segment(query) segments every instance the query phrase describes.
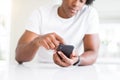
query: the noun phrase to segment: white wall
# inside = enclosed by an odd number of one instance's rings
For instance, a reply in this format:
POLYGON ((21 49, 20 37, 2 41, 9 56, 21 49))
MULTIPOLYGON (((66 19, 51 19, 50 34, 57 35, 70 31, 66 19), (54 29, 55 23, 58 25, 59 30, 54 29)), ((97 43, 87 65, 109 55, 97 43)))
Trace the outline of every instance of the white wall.
POLYGON ((113 22, 119 22, 120 24, 120 0, 95 0, 94 5, 99 13, 101 21, 104 22, 105 20, 105 22, 107 21, 110 22, 108 21, 113 22))
MULTIPOLYGON (((12 0, 12 16, 11 31, 11 43, 10 45, 11 49, 10 53, 11 53, 10 59, 13 59, 14 60, 15 49, 17 44, 17 42, 20 37, 24 31, 24 26, 26 23, 28 18, 32 11, 42 5, 51 4, 57 3, 62 1, 60 0, 12 0)), ((96 0, 95 3, 95 5, 94 5, 97 9, 99 13, 101 21, 110 20, 112 20, 120 22, 120 0, 96 0)))

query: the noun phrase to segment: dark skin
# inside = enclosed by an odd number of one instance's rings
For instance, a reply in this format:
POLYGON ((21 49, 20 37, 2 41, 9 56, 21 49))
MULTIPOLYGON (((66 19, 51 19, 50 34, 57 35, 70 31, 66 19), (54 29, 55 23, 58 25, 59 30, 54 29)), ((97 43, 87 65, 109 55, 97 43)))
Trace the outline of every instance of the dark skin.
POLYGON ((25 32, 20 39, 17 46, 16 51, 16 60, 20 63, 30 61, 33 59, 39 47, 42 46, 46 48, 48 50, 52 49, 50 50, 56 50, 57 46, 61 43, 64 43, 63 39, 58 35, 55 33, 50 33, 43 35, 39 35, 32 32, 26 30, 25 32))
MULTIPOLYGON (((17 46, 16 51, 16 60, 20 63, 30 61, 33 59, 38 49, 38 48, 42 46, 48 50, 54 50, 53 59, 55 63, 56 64, 63 67, 67 67, 72 65, 78 60, 78 56, 76 52, 73 52, 70 57, 71 58, 67 58, 62 52, 57 52, 56 49, 60 43, 65 44, 64 41, 64 39, 62 37, 55 33, 50 33, 42 35, 39 35, 30 31, 28 31, 26 30, 20 39, 17 46), (58 55, 59 53, 59 57, 58 55)), ((84 37, 83 41, 84 43, 84 52, 80 57, 81 63, 79 64, 83 66, 93 64, 96 60, 98 54, 99 42, 99 38, 97 34, 91 34, 87 35, 87 33, 84 37)), ((62 4, 58 9, 58 15, 63 18, 69 18, 75 15, 78 11, 82 9, 82 8, 85 4, 86 0, 63 0, 62 4)))
MULTIPOLYGON (((81 56, 80 54, 80 59, 81 61, 80 66, 84 66, 93 64, 96 60, 97 59, 99 44, 99 39, 97 34, 93 34, 95 35, 85 35, 84 40, 83 38, 84 48, 84 52, 81 56)), ((78 56, 77 53, 74 52, 72 53, 70 58, 68 58, 61 52, 58 53, 57 51, 58 54, 57 54, 55 53, 54 52, 54 57, 53 58, 55 63, 63 67, 71 66, 72 65, 78 60, 78 56), (59 54, 61 58, 62 58, 61 60, 58 55, 59 54)))
MULTIPOLYGON (((81 62, 80 65, 82 66, 89 65, 93 64, 96 60, 98 53, 99 43, 99 39, 98 34, 88 34, 90 35, 85 35, 83 40, 84 46, 84 52, 80 57, 81 62)), ((64 18, 69 18, 73 16, 80 10, 81 10, 84 5, 85 5, 86 1, 87 0, 63 0, 61 7, 58 9, 59 15, 60 16, 64 18)), ((70 58, 68 58, 61 52, 58 53, 57 51, 58 54, 57 54, 55 53, 54 52, 53 58, 54 62, 58 65, 64 67, 70 66, 72 65, 78 60, 78 56, 76 52, 74 52, 72 53, 70 58), (62 58, 61 60, 58 55, 59 54, 61 58, 62 58)))

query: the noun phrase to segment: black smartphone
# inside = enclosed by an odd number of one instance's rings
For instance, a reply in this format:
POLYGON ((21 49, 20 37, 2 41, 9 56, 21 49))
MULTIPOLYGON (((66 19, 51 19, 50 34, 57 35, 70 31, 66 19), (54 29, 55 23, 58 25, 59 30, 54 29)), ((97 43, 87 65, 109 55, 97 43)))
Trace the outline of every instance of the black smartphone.
POLYGON ((57 49, 57 51, 61 51, 69 58, 70 58, 70 54, 71 55, 74 48, 74 46, 72 45, 68 45, 60 44, 57 49))

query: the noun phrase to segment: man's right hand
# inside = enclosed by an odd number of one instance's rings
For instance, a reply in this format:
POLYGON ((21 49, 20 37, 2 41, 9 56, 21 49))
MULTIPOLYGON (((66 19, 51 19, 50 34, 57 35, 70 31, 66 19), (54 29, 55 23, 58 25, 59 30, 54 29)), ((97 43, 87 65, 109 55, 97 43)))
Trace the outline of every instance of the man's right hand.
POLYGON ((40 46, 42 46, 49 50, 51 49, 54 50, 52 49, 56 50, 58 45, 61 43, 64 43, 62 38, 58 35, 55 33, 51 33, 43 35, 39 35, 33 32, 26 30, 22 36, 21 37, 16 48, 16 57, 15 57, 17 62, 21 63, 24 62, 31 61, 34 57, 36 53, 40 46))
POLYGON ((64 42, 62 38, 58 35, 55 33, 47 33, 49 34, 41 35, 36 38, 35 38, 34 42, 35 40, 36 45, 45 47, 45 48, 49 50, 50 49, 55 50, 53 49, 57 49, 57 48, 60 43, 64 44, 64 42), (36 42, 37 42, 37 43, 36 44, 36 42))

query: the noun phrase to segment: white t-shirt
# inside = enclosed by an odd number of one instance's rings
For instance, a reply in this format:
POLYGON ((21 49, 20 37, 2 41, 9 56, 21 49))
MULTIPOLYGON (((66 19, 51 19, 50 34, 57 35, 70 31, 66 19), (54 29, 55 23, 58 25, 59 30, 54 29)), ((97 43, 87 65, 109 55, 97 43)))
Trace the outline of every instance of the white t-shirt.
MULTIPOLYGON (((75 49, 79 54, 79 55, 83 53, 83 39, 86 34, 94 34, 98 33, 98 26, 99 24, 98 15, 96 11, 93 7, 85 5, 76 15, 72 17, 67 19, 61 18, 58 14, 58 9, 59 5, 53 5, 55 6, 42 7, 37 10, 34 11, 29 19, 28 24, 26 26, 26 30, 28 30, 34 32, 34 33, 43 35, 49 33, 54 32, 63 38, 66 44, 73 45, 74 45, 75 49)), ((53 55, 53 51, 51 50, 46 50, 44 47, 40 47, 37 53, 39 61, 46 62, 53 62, 53 58, 52 60, 53 55)))

